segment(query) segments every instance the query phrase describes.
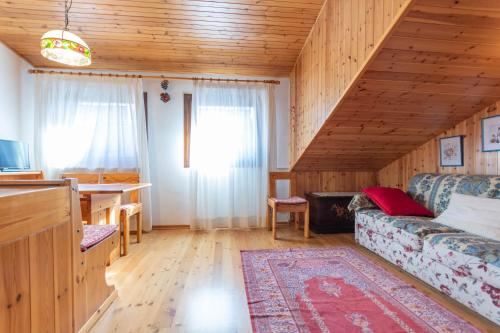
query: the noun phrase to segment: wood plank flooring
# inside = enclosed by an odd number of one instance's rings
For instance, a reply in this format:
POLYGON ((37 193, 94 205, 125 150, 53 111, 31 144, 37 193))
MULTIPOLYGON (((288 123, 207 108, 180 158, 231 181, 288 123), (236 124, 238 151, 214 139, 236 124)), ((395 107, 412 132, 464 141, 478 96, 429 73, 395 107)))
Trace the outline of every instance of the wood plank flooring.
POLYGON ((246 230, 191 231, 185 230, 155 231, 145 235, 142 244, 132 244, 131 253, 115 262, 108 270, 108 279, 116 285, 119 296, 91 331, 92 333, 111 332, 201 332, 206 333, 251 332, 251 327, 246 300, 240 260, 240 249, 256 249, 302 247, 320 247, 343 246, 354 247, 391 272, 417 288, 460 316, 486 332, 498 332, 498 327, 445 296, 408 275, 386 261, 355 244, 353 234, 331 235, 314 235, 307 241, 302 238, 302 233, 282 225, 278 230, 278 240, 272 241, 270 232, 262 229, 246 230))

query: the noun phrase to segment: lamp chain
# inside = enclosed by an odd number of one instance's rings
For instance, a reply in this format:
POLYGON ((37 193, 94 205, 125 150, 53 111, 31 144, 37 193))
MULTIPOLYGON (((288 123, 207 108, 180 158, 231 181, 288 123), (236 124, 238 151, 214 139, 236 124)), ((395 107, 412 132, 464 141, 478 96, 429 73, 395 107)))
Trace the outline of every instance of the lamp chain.
POLYGON ((64 30, 66 31, 68 30, 69 20, 69 12, 72 6, 72 0, 65 0, 65 25, 64 30))

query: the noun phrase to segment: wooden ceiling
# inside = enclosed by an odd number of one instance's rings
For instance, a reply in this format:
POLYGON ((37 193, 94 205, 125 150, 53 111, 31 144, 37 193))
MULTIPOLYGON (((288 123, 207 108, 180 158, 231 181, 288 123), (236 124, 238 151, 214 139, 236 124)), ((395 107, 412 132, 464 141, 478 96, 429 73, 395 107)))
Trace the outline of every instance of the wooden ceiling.
MULTIPOLYGON (((73 0, 70 16, 70 31, 75 32, 87 42, 93 51, 93 65, 89 68, 132 71, 160 71, 198 73, 214 73, 248 75, 287 76, 292 68, 325 0, 73 0)), ((0 40, 37 67, 62 67, 41 57, 39 44, 40 38, 47 30, 60 29, 64 21, 64 0, 0 0, 0 40)))
POLYGON ((410 6, 408 11, 381 45, 379 52, 359 75, 353 84, 330 114, 309 145, 295 163, 294 170, 377 170, 416 148, 433 137, 500 99, 500 1, 478 0, 415 0, 410 6))

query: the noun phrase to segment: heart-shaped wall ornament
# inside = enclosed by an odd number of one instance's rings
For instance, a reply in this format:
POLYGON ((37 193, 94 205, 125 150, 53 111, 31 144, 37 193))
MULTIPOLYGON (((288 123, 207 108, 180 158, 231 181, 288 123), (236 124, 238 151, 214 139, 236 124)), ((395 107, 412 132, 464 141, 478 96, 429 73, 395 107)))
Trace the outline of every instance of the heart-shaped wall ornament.
POLYGON ((164 91, 160 94, 160 98, 162 102, 167 103, 171 100, 171 98, 167 91, 169 85, 169 81, 167 80, 163 80, 161 83, 161 87, 164 91))
POLYGON ((166 92, 164 92, 160 94, 160 99, 165 103, 169 102, 171 99, 170 95, 166 92))

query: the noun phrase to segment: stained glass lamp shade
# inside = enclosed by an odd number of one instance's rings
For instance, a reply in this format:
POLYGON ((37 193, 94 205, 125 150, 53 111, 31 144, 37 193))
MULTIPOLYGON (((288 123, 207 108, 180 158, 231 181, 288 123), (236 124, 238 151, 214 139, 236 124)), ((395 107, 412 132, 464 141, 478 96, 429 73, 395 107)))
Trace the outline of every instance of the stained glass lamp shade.
POLYGON ((91 64, 91 52, 89 46, 78 36, 66 30, 53 30, 44 34, 41 39, 41 54, 46 58, 53 61, 71 66, 87 66, 91 64))

